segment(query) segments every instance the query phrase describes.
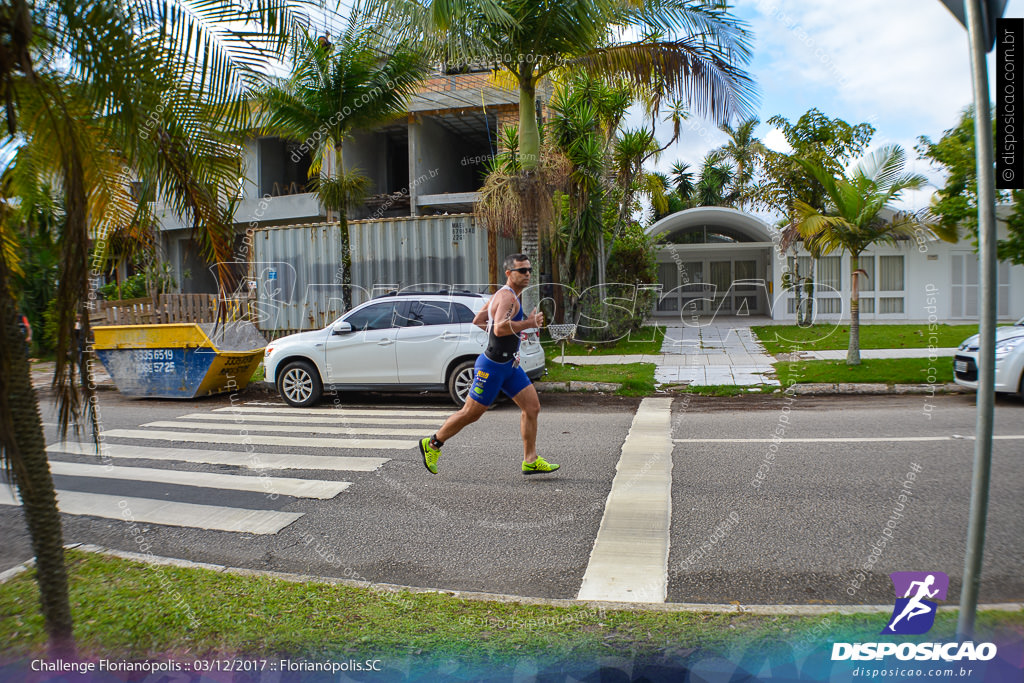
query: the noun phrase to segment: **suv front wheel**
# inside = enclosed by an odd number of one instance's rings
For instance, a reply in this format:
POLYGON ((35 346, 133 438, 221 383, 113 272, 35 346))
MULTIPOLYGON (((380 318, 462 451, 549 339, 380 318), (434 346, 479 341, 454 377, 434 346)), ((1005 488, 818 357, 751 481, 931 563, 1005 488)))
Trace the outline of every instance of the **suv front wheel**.
POLYGON ((322 386, 318 372, 309 361, 296 360, 287 364, 279 374, 277 384, 278 391, 287 404, 293 407, 307 407, 317 402, 322 394, 322 386))
POLYGON ((448 384, 448 392, 453 401, 459 406, 464 405, 467 398, 475 376, 474 367, 476 361, 468 360, 458 364, 449 375, 448 384))

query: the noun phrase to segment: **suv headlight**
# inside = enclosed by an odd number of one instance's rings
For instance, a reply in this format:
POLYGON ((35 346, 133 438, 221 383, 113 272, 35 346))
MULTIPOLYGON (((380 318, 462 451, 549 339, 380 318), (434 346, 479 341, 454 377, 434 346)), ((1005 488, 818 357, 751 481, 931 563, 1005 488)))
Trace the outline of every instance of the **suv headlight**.
POLYGON ((995 359, 997 362, 1001 360, 1020 344, 1024 343, 1024 336, 1020 336, 998 341, 995 346, 995 359))

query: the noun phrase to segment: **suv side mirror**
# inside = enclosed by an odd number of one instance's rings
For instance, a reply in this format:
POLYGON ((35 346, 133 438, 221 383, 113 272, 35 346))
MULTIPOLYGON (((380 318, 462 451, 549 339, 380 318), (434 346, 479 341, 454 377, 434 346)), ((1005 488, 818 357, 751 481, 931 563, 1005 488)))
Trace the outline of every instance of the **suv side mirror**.
POLYGON ((341 335, 348 334, 352 332, 352 327, 350 323, 346 322, 339 322, 332 327, 332 335, 341 335))

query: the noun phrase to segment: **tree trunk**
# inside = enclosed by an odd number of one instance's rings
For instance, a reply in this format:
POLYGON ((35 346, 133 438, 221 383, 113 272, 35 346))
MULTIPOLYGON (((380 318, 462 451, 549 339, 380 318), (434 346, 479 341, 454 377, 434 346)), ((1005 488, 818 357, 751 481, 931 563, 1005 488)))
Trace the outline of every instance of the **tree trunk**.
POLYGON ((851 270, 851 302, 850 313, 851 317, 849 347, 848 348, 847 365, 857 365, 861 364, 859 343, 859 299, 858 282, 859 254, 851 254, 850 264, 851 270))
MULTIPOLYGON (((539 296, 538 277, 540 270, 539 247, 539 221, 535 204, 524 212, 522 223, 522 251, 530 261, 535 270, 529 286, 524 292, 522 296, 523 309, 528 313, 539 304, 539 296)), ((528 186, 534 184, 527 179, 527 187, 525 191, 530 193, 534 192, 533 188, 528 186)), ((531 200, 531 205, 536 200, 531 200)))
MULTIPOLYGON (((540 141, 536 107, 536 85, 533 80, 533 65, 523 62, 520 66, 519 93, 519 147, 522 176, 520 186, 523 197, 523 215, 521 225, 522 252, 527 256, 536 269, 535 273, 539 274, 541 262, 539 256, 539 205, 541 189, 538 184, 537 170, 540 162, 540 141)), ((538 279, 535 277, 523 296, 523 306, 526 311, 530 311, 539 303, 538 279)))
POLYGON ((62 525, 47 457, 45 439, 38 409, 38 401, 33 389, 24 341, 15 318, 17 310, 7 284, 7 270, 4 262, 0 267, 0 304, 4 348, 0 353, 0 425, 5 433, 0 442, 3 447, 3 459, 9 463, 19 493, 36 560, 36 578, 40 593, 41 610, 53 654, 66 657, 75 653, 62 534, 62 525))
POLYGON ((804 321, 802 326, 807 327, 813 325, 815 316, 814 312, 815 306, 815 285, 816 265, 817 257, 811 256, 810 263, 809 274, 805 277, 803 285, 805 298, 804 321))
POLYGON ((487 232, 488 256, 488 281, 490 293, 495 293, 500 286, 499 273, 498 240, 500 236, 497 231, 488 229, 487 232))
MULTIPOLYGON (((352 310, 352 302, 351 251, 347 218, 348 199, 343 193, 339 193, 340 204, 337 208, 340 236, 342 282, 341 280, 343 303, 346 311, 352 310)), ((336 168, 335 173, 340 183, 341 179, 344 174, 343 165, 343 151, 340 141, 335 145, 336 168)))
POLYGON ((533 81, 532 66, 524 63, 520 67, 519 94, 519 143, 520 161, 523 171, 530 173, 535 172, 539 165, 540 141, 536 107, 536 86, 533 81))

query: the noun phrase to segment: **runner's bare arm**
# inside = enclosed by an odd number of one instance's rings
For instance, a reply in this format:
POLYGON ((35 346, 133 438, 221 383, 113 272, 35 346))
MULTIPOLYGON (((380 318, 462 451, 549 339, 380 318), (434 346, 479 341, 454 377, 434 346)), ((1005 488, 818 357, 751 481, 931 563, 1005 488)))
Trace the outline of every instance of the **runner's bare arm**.
POLYGON ((496 313, 494 317, 495 323, 494 332, 496 336, 516 335, 527 329, 543 327, 543 315, 535 307, 530 315, 519 321, 510 320, 516 311, 519 304, 514 295, 506 291, 501 291, 494 297, 503 297, 493 302, 496 313))
POLYGON ((472 321, 472 324, 485 331, 487 330, 488 314, 488 308, 485 304, 475 315, 472 321))
POLYGON ((507 336, 516 333, 513 328, 513 323, 510 319, 514 314, 517 303, 515 296, 505 288, 496 293, 487 307, 487 311, 493 311, 494 331, 495 336, 507 336))

